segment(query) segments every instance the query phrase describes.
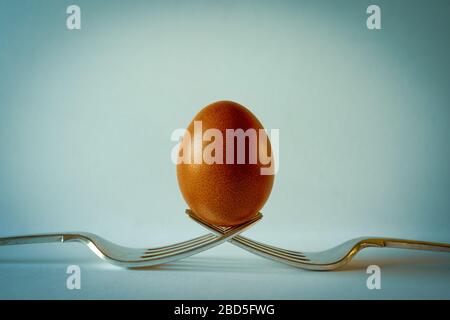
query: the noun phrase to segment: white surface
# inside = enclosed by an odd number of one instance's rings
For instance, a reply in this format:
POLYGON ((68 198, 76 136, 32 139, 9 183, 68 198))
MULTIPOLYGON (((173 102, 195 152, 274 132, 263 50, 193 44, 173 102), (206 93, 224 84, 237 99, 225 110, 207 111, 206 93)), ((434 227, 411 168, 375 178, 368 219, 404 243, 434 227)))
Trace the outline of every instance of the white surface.
POLYGON ((35 246, 0 247, 0 299, 7 299, 314 299, 318 298, 327 299, 389 299, 393 298, 408 299, 450 299, 450 254, 391 249, 367 249, 359 254, 351 264, 336 272, 314 272, 297 269, 260 258, 247 253, 229 244, 225 244, 199 255, 171 264, 144 270, 129 270, 112 266, 100 260, 86 248, 80 244, 48 245, 40 245, 39 255, 32 252, 35 246), (367 276, 366 269, 369 264, 378 264, 382 270, 381 290, 368 290, 366 286, 367 276), (72 264, 81 266, 81 290, 66 290, 66 267, 72 264))

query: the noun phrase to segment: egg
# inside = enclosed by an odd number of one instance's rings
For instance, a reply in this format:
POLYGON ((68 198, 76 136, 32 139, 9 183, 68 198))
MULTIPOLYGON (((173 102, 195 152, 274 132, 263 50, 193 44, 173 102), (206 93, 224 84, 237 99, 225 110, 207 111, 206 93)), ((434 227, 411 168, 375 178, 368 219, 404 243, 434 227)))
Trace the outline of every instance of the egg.
POLYGON ((270 141, 261 123, 248 109, 237 103, 230 101, 218 101, 205 107, 196 115, 187 128, 179 147, 177 162, 177 178, 180 190, 189 207, 197 216, 212 224, 220 226, 233 226, 246 222, 255 216, 262 208, 270 195, 274 181, 274 174, 266 174, 263 169, 273 165, 273 156, 270 141))

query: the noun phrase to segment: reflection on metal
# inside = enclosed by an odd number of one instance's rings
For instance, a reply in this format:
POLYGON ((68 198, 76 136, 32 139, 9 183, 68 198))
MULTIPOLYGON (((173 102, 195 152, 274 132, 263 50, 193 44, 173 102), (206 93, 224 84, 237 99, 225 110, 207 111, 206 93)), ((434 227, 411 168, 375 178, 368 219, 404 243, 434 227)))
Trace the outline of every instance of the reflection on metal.
POLYGON ((346 264, 361 250, 368 247, 386 247, 408 249, 450 252, 450 244, 389 238, 373 237, 362 237, 350 240, 330 249, 319 252, 303 252, 288 250, 264 244, 239 235, 262 218, 262 214, 258 213, 252 220, 234 227, 221 227, 212 225, 196 216, 191 210, 186 210, 188 216, 212 233, 194 239, 166 246, 154 248, 131 248, 118 245, 92 233, 82 232, 76 232, 30 235, 0 238, 0 246, 43 243, 66 242, 81 242, 88 246, 96 255, 110 263, 129 268, 138 268, 152 266, 171 262, 188 257, 209 249, 227 241, 241 248, 259 256, 300 268, 314 270, 334 270, 346 264))

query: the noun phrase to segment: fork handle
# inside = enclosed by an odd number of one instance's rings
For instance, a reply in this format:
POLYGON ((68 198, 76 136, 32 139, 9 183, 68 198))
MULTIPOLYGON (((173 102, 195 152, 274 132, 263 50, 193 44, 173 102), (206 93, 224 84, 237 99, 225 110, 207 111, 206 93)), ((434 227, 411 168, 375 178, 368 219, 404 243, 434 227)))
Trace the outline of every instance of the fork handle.
POLYGON ((80 235, 76 233, 53 233, 49 234, 36 234, 17 236, 0 238, 0 246, 17 245, 27 244, 50 243, 64 242, 66 241, 73 240, 80 237, 80 235))
POLYGON ((374 238, 372 239, 367 239, 368 243, 381 247, 399 248, 404 249, 424 250, 431 251, 450 252, 450 244, 444 243, 432 242, 413 240, 400 239, 390 238, 374 238))

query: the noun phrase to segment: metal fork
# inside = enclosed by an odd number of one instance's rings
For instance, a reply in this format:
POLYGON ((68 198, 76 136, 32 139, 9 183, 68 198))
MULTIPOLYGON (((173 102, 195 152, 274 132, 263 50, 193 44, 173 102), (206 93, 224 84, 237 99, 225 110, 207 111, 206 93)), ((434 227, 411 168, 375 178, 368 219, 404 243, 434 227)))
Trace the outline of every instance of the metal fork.
MULTIPOLYGON (((327 250, 319 252, 299 252, 280 248, 268 245, 238 235, 228 239, 229 242, 243 249, 260 256, 300 268, 320 271, 333 270, 341 267, 349 262, 360 250, 370 247, 376 247, 380 248, 384 247, 433 251, 450 252, 450 244, 445 243, 441 243, 378 237, 361 237, 349 240, 337 246, 327 250)), ((193 211, 188 209, 186 212, 192 219, 200 224, 215 235, 222 235, 226 233, 226 228, 218 227, 207 222, 196 216, 193 211)))
POLYGON ((135 268, 152 266, 166 263, 189 257, 218 245, 226 241, 242 232, 254 224, 262 218, 262 214, 258 213, 254 218, 247 222, 237 226, 223 229, 220 235, 209 234, 186 241, 171 245, 148 249, 131 248, 118 245, 107 240, 93 233, 79 232, 44 234, 29 235, 0 238, 0 246, 13 245, 45 243, 64 242, 80 242, 88 246, 96 255, 110 263, 124 267, 135 268))

